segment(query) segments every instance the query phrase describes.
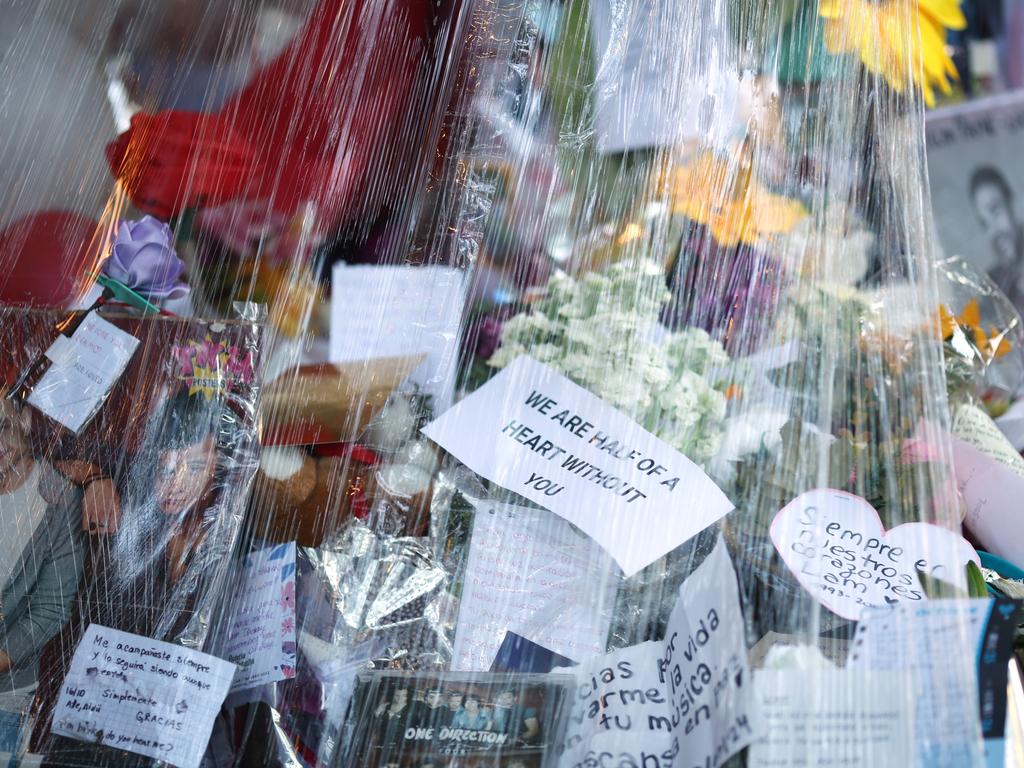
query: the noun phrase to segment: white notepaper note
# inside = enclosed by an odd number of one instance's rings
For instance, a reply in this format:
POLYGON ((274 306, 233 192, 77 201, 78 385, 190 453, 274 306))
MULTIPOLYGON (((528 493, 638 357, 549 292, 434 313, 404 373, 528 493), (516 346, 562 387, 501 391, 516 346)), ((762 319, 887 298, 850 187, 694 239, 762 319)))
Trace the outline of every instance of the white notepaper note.
POLYGON ((28 399, 28 403, 77 434, 96 413, 127 365, 139 343, 138 339, 91 312, 82 321, 71 337, 58 336, 46 353, 52 363, 34 387, 28 399))
POLYGON ((508 630, 574 661, 604 654, 613 604, 621 575, 607 554, 590 539, 573 530, 567 522, 547 511, 515 505, 474 501, 476 508, 453 651, 453 671, 488 671, 508 630))
POLYGON ((739 76, 726 53, 732 45, 728 29, 727 4, 721 0, 630 0, 591 0, 590 19, 597 70, 594 90, 596 143, 600 152, 611 153, 659 145, 669 146, 695 137, 712 144, 727 137, 738 117, 740 86, 739 76))
POLYGON ((211 733, 214 720, 226 695, 235 671, 234 665, 216 657, 179 646, 93 624, 86 630, 73 658, 53 714, 52 732, 79 740, 96 743, 162 760, 179 768, 193 768, 199 765, 211 733))
POLYGON ((905 768, 913 764, 913 716, 916 693, 912 673, 853 671, 838 669, 754 670, 754 687, 763 720, 765 738, 751 745, 748 755, 748 768, 858 768, 869 765, 873 768, 905 768))
POLYGON ((915 747, 916 765, 931 768, 960 768, 981 764, 983 748, 978 702, 977 661, 981 640, 992 604, 988 599, 944 599, 916 605, 906 604, 866 611, 858 625, 847 666, 852 670, 879 670, 912 671, 916 676, 915 747))
POLYGON ((333 268, 330 343, 330 362, 339 363, 386 357, 425 353, 426 358, 409 377, 435 398, 435 411, 439 412, 450 406, 454 390, 463 304, 465 299, 465 274, 461 270, 439 266, 355 266, 339 263, 333 268))

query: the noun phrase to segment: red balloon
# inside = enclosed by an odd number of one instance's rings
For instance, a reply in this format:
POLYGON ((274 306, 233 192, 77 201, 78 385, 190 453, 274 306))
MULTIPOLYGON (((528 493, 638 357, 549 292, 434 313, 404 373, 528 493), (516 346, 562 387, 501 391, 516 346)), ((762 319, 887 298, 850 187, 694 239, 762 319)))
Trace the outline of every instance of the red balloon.
POLYGON ((80 295, 87 283, 86 272, 97 267, 98 222, 68 211, 52 210, 39 212, 19 219, 0 232, 0 302, 44 307, 63 307, 80 295))

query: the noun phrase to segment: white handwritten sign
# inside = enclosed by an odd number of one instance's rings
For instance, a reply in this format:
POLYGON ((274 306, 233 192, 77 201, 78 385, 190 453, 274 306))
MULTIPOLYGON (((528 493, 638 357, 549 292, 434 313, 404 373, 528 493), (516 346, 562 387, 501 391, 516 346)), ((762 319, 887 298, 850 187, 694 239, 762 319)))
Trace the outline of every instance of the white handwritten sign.
POLYGON ((29 395, 28 402, 40 411, 77 434, 96 413, 111 389, 123 372, 139 343, 138 339, 91 312, 83 320, 71 337, 59 336, 45 353, 52 363, 29 395))
POLYGON ((532 358, 520 357, 486 384, 423 429, 424 433, 478 474, 537 503, 579 527, 610 553, 629 577, 729 513, 733 506, 720 489, 690 460, 602 400, 532 358))
POLYGON ((924 601, 926 597, 917 575, 917 570, 965 590, 967 561, 978 562, 978 555, 970 544, 959 535, 939 526, 925 523, 907 523, 885 532, 876 510, 862 498, 836 490, 818 489, 801 495, 776 515, 770 530, 771 538, 779 554, 804 588, 829 610, 844 618, 857 620, 865 607, 892 604, 902 601, 924 601))
POLYGON ((578 675, 564 752, 560 766, 598 765, 604 754, 614 755, 614 764, 671 768, 683 754, 687 765, 715 768, 750 743, 758 734, 736 577, 725 544, 721 540, 704 562, 684 583, 668 624, 665 640, 647 642, 621 650, 567 671, 578 675))
POLYGON ((508 630, 574 661, 604 654, 619 572, 601 548, 550 512, 516 505, 475 501, 476 508, 453 651, 452 669, 458 671, 488 671, 508 630))
POLYGON ((74 655, 54 710, 52 730, 58 734, 159 759, 179 768, 191 768, 199 765, 211 733, 214 720, 226 695, 234 673, 234 664, 184 647, 92 624, 86 631, 74 655))
POLYGON ((836 669, 755 670, 754 685, 763 720, 765 738, 750 745, 747 768, 858 768, 869 765, 875 768, 904 768, 913 764, 913 715, 916 696, 913 676, 908 673, 855 671, 836 669))
POLYGON ((290 542, 251 553, 246 557, 242 574, 232 602, 233 612, 225 655, 238 668, 231 688, 232 692, 294 677, 296 663, 295 566, 295 542, 290 542))

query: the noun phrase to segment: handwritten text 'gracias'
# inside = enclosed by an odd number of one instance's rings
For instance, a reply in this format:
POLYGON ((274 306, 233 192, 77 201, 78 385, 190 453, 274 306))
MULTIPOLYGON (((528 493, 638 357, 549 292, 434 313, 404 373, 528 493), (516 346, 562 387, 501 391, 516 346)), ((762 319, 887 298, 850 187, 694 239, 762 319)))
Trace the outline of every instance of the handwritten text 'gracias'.
MULTIPOLYGON (((590 482, 624 498, 628 504, 646 498, 648 494, 635 487, 631 481, 616 474, 614 470, 606 470, 579 456, 533 429, 513 419, 502 428, 502 434, 518 442, 568 473, 590 482)), ((557 401, 533 389, 524 403, 570 434, 620 462, 624 462, 651 477, 661 477, 668 474, 668 468, 624 443, 568 409, 559 409, 557 401)), ((565 486, 535 472, 530 472, 526 485, 549 496, 557 496, 565 486)), ((677 476, 660 479, 657 484, 673 492, 681 478, 677 476)))

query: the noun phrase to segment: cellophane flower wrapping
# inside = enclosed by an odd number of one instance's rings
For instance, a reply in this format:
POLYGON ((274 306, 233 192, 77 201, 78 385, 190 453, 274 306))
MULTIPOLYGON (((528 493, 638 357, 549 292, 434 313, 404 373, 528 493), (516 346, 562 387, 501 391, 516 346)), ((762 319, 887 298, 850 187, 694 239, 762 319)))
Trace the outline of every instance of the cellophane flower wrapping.
POLYGON ((578 768, 584 766, 968 766, 1014 750, 1005 718, 1024 555, 1016 488, 1024 489, 1024 419, 1013 405, 1024 374, 1020 318, 996 286, 936 245, 924 156, 924 116, 957 82, 944 40, 967 23, 958 0, 560 0, 352 0, 208 1, 43 0, 0 7, 0 122, 0 393, 0 749, 14 764, 578 768))

